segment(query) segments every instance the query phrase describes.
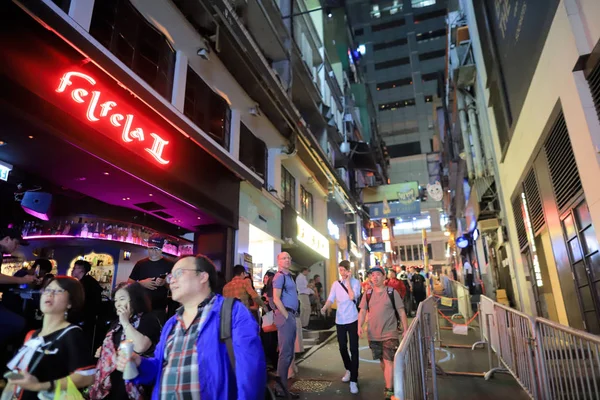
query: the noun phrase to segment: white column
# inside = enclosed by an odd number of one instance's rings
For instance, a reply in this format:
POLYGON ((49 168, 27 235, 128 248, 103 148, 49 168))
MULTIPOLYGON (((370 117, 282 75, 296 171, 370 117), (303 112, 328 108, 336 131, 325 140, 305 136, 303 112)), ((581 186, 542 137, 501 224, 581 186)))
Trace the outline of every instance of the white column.
POLYGON ((239 159, 240 142, 241 120, 241 114, 240 110, 236 109, 231 109, 230 139, 230 152, 231 156, 235 159, 239 159))
POLYGON ((184 111, 185 97, 187 78, 188 58, 183 51, 177 51, 174 69, 174 74, 171 104, 177 108, 182 114, 184 111))
POLYGON ((281 150, 278 146, 277 148, 268 148, 268 168, 267 177, 269 186, 276 190, 278 195, 282 196, 281 189, 281 150))
POLYGON ((70 4, 68 15, 84 29, 87 31, 89 31, 91 23, 93 11, 95 0, 72 0, 70 4))

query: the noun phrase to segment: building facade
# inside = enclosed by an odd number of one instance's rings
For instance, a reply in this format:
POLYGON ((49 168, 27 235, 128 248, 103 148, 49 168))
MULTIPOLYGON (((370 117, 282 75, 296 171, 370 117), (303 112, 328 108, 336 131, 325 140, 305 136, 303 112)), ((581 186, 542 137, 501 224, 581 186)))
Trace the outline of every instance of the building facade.
MULTIPOLYGON (((526 3, 506 2, 500 7, 492 1, 461 1, 460 13, 465 19, 473 52, 473 64, 476 68, 475 106, 480 122, 489 121, 491 144, 498 200, 503 211, 501 224, 496 236, 496 245, 502 244, 501 254, 495 248, 491 253, 498 262, 494 266, 499 288, 507 275, 506 284, 512 286, 515 305, 528 313, 545 317, 576 328, 600 333, 600 304, 598 276, 595 260, 598 256, 598 236, 594 228, 600 222, 599 193, 595 179, 599 171, 597 150, 600 134, 598 81, 600 74, 598 59, 600 44, 600 4, 595 1, 556 1, 537 5, 526 3)), ((470 154, 485 148, 487 144, 483 143, 470 154)))
MULTIPOLYGON (((387 181, 383 144, 376 130, 372 130, 367 103, 352 102, 351 60, 347 55, 352 46, 343 10, 332 17, 315 2, 249 2, 240 4, 159 0, 150 2, 135 0, 75 0, 65 1, 35 0, 7 2, 5 16, 14 14, 34 25, 42 22, 55 30, 46 32, 49 55, 55 42, 79 57, 84 68, 103 71, 103 85, 119 87, 137 101, 139 110, 158 112, 162 130, 177 132, 166 139, 148 131, 154 125, 122 134, 124 144, 153 138, 155 143, 142 153, 166 170, 169 163, 178 165, 176 180, 139 167, 129 172, 157 187, 168 196, 174 196, 187 207, 202 213, 178 216, 123 194, 126 209, 156 217, 173 235, 193 238, 194 250, 209 255, 227 277, 234 263, 252 264, 254 278, 260 282, 265 271, 276 266, 275 256, 283 249, 291 252, 299 267, 311 267, 323 276, 338 259, 347 257, 347 226, 360 220, 360 188, 387 181), (369 157, 354 158, 358 146, 369 157), (338 54, 333 38, 346 50, 338 54), (180 145, 175 151, 167 147, 169 143, 180 145), (347 143, 350 151, 340 149, 342 143, 347 143), (203 197, 193 197, 195 188, 203 197), (216 7, 221 13, 208 12, 216 7), (328 54, 325 42, 331 44, 328 54)), ((14 62, 27 58, 13 45, 13 60, 2 68, 7 82, 20 82, 14 62)), ((21 167, 6 145, 2 161, 15 171, 21 167)), ((113 127, 131 126, 130 114, 109 120, 113 127)), ((73 102, 81 103, 88 92, 76 92, 73 102)), ((101 111, 107 116, 114 105, 105 103, 101 111)), ((101 118, 88 113, 88 123, 101 118)), ((128 95, 121 94, 113 103, 118 103, 128 95)), ((6 24, 5 35, 12 34, 6 24)), ((330 277, 337 280, 337 271, 330 277)))

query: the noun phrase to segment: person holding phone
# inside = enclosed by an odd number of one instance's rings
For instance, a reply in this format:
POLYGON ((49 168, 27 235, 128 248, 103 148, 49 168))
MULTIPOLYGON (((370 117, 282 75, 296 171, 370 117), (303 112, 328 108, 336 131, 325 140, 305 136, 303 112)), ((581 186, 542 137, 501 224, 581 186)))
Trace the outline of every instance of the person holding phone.
POLYGON ((88 387, 94 380, 95 366, 86 342, 84 334, 80 327, 70 322, 73 315, 83 307, 84 299, 84 292, 81 284, 77 279, 66 276, 59 276, 52 279, 42 292, 40 306, 43 313, 43 327, 39 330, 29 332, 22 347, 14 358, 7 365, 11 372, 5 375, 9 381, 5 390, 18 396, 19 400, 37 400, 40 392, 47 396, 54 398, 55 387, 59 385, 62 390, 66 389, 69 378, 79 388, 88 387))
POLYGON ((166 315, 165 311, 168 303, 168 286, 166 280, 167 274, 171 273, 174 263, 163 256, 162 249, 166 242, 165 238, 153 234, 148 241, 148 257, 138 261, 135 265, 128 279, 128 283, 139 282, 146 290, 151 302, 152 309, 156 312, 163 324, 166 315))

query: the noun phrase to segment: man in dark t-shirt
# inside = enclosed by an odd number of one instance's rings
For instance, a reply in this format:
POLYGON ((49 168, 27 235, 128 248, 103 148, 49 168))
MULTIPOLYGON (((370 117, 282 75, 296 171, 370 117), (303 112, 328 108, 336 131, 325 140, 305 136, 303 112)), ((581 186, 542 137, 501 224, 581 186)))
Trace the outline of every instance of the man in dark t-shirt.
POLYGON ((172 270, 174 263, 163 257, 162 249, 166 241, 163 237, 153 236, 148 241, 148 251, 149 257, 138 261, 134 267, 129 277, 129 282, 137 281, 146 289, 151 301, 152 309, 161 312, 161 317, 164 317, 164 313, 168 303, 168 287, 166 283, 166 277, 172 270))

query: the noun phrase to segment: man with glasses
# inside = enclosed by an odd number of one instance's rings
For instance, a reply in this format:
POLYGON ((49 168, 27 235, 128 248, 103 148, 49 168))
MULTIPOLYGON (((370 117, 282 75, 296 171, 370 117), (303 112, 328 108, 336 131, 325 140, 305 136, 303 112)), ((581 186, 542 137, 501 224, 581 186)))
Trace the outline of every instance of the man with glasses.
POLYGON ((162 323, 164 320, 165 312, 168 302, 168 291, 166 279, 167 274, 169 274, 173 268, 173 262, 163 257, 162 249, 166 241, 165 238, 154 235, 149 238, 148 243, 148 253, 149 257, 138 261, 135 265, 129 277, 128 282, 139 282, 147 291, 151 301, 152 309, 156 311, 162 323))
POLYGON ((274 321, 278 331, 279 354, 278 365, 278 374, 284 391, 281 395, 290 398, 299 398, 298 394, 289 391, 288 386, 288 372, 294 358, 295 352, 296 328, 296 317, 299 313, 299 300, 295 282, 290 273, 290 269, 292 259, 288 252, 282 252, 277 257, 278 271, 273 280, 273 301, 276 307, 274 321))
MULTIPOLYGON (((266 384, 266 364, 257 323, 243 304, 237 300, 233 305, 231 316, 231 330, 232 344, 235 363, 231 365, 226 344, 220 340, 221 324, 221 310, 224 298, 214 292, 217 282, 216 268, 210 259, 203 255, 182 257, 174 266, 172 273, 167 278, 171 288, 173 299, 183 305, 165 324, 153 358, 144 358, 134 353, 131 358, 138 366, 139 375, 133 383, 147 385, 154 384, 152 399, 180 399, 197 400, 204 399, 225 400, 230 399, 251 400, 264 399, 266 384)), ((117 368, 122 371, 128 359, 123 354, 119 354, 117 368)))

